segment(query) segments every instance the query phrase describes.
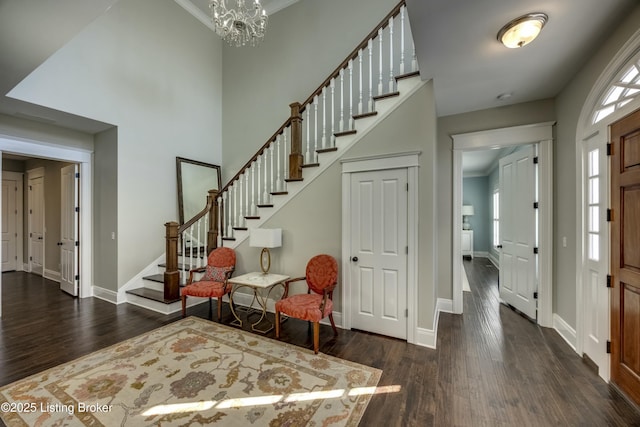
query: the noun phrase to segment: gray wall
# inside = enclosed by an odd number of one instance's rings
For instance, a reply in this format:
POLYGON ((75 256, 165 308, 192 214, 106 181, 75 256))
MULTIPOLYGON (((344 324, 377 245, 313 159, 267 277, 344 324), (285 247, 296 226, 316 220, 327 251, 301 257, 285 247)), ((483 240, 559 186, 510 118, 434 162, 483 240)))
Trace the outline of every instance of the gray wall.
MULTIPOLYGON (((208 163, 221 164, 221 112, 222 92, 221 39, 172 0, 121 0, 92 23, 33 72, 12 91, 12 96, 37 104, 112 124, 118 127, 117 164, 110 159, 111 167, 117 168, 118 182, 125 183, 117 191, 117 274, 118 287, 123 285, 164 252, 164 222, 177 219, 177 188, 175 170, 175 156, 197 158, 208 163)), ((113 241, 96 241, 108 252, 113 241)))
POLYGON ((437 217, 438 229, 437 233, 438 259, 438 297, 452 299, 452 262, 451 258, 452 224, 452 175, 453 171, 452 146, 453 141, 451 135, 470 132, 551 121, 555 120, 555 107, 554 100, 543 100, 532 102, 438 118, 437 167, 437 217))
POLYGON ((118 177, 117 173, 118 145, 118 131, 116 127, 95 135, 94 172, 93 190, 94 216, 93 226, 94 240, 93 264, 94 270, 94 285, 116 292, 118 288, 117 274, 113 273, 118 271, 118 256, 117 240, 112 238, 112 232, 118 237, 118 177))
POLYGON ((488 176, 482 177, 471 177, 463 179, 463 196, 462 194, 463 205, 472 205, 474 208, 474 215, 469 217, 469 222, 473 231, 473 239, 474 237, 473 248, 474 252, 488 252, 491 244, 491 233, 492 223, 490 215, 490 200, 487 195, 489 194, 488 185, 488 176))
POLYGON ((270 17, 265 41, 256 48, 244 49, 225 46, 223 50, 223 148, 224 165, 222 169, 224 185, 239 169, 268 139, 290 115, 289 104, 296 101, 303 102, 386 15, 397 4, 396 0, 302 0, 270 17))

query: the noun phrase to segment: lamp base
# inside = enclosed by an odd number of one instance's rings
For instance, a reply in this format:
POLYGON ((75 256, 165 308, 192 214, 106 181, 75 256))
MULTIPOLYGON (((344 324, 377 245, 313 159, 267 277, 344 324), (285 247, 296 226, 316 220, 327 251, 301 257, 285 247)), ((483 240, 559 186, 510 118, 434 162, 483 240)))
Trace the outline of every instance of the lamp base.
POLYGON ((260 266, 263 273, 264 274, 268 274, 271 265, 271 261, 270 252, 268 248, 263 248, 260 255, 260 266), (265 260, 266 262, 266 267, 265 264, 265 260))

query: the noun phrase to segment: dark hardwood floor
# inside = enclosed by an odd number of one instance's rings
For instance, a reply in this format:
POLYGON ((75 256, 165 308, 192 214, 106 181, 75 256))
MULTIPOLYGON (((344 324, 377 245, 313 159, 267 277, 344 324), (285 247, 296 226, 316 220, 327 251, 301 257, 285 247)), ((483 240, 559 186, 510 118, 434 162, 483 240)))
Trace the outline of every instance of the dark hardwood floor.
MULTIPOLYGON (((441 314, 436 350, 411 345, 399 340, 361 332, 342 330, 335 340, 329 326, 321 326, 321 352, 382 369, 381 385, 400 385, 400 392, 374 395, 361 422, 361 426, 594 426, 640 426, 640 415, 595 374, 555 331, 541 328, 498 303, 497 270, 486 259, 477 258, 464 262, 472 291, 464 294, 464 315, 441 314)), ((0 322, 0 385, 4 385, 179 319, 181 314, 165 316, 126 304, 118 306, 93 298, 78 300, 60 292, 56 283, 26 273, 12 272, 2 275, 2 318, 0 322)), ((305 323, 290 318, 283 326, 282 340, 308 348, 312 347, 311 333, 305 323)), ((189 310, 189 315, 208 317, 208 306, 204 304, 189 310)), ((223 323, 231 321, 230 310, 224 304, 223 323)))

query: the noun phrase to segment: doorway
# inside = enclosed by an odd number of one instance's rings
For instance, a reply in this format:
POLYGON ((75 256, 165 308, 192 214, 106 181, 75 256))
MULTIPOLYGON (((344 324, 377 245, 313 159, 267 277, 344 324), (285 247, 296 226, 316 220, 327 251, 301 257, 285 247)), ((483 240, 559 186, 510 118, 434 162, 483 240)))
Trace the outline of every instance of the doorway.
POLYGON ((401 337, 411 343, 415 343, 417 338, 417 284, 418 250, 417 238, 418 224, 418 152, 412 152, 379 157, 348 159, 342 159, 342 282, 342 325, 346 330, 354 327, 370 329, 374 332, 401 337), (372 277, 367 283, 372 283, 377 269, 364 264, 370 262, 365 254, 363 265, 359 266, 361 245, 355 244, 354 236, 359 236, 357 228, 361 229, 363 224, 368 224, 370 229, 385 222, 375 220, 371 215, 371 222, 361 223, 354 221, 357 209, 353 202, 355 193, 362 186, 373 191, 364 194, 376 194, 373 190, 376 184, 382 190, 376 193, 380 196, 385 192, 395 200, 381 200, 380 209, 386 209, 387 224, 393 217, 396 224, 387 228, 388 234, 382 235, 384 227, 380 227, 362 235, 386 239, 388 246, 382 246, 383 257, 388 256, 401 264, 377 272, 379 278, 384 277, 388 284, 395 284, 377 292, 381 295, 368 297, 366 293, 370 288, 358 291, 355 295, 353 290, 358 287, 358 277, 372 277), (360 302, 373 301, 378 298, 377 316, 382 322, 374 321, 376 325, 383 325, 381 329, 361 322, 360 316, 374 317, 365 313, 368 310, 360 310, 360 302), (406 223, 398 228, 399 216, 405 217, 401 220, 406 223), (394 203, 407 204, 398 210, 394 203), (400 331, 394 331, 387 329, 392 327, 404 329, 400 331))
POLYGON ((44 197, 45 191, 45 175, 44 168, 37 168, 27 171, 28 211, 28 271, 40 276, 44 276, 45 270, 45 203, 44 197))
MULTIPOLYGON (((0 154, 5 153, 69 162, 79 164, 80 176, 84 177, 81 181, 79 188, 79 199, 84 207, 79 213, 79 230, 82 240, 79 246, 79 260, 80 268, 78 272, 79 282, 78 294, 80 298, 92 296, 92 280, 93 272, 92 249, 93 245, 92 240, 93 233, 92 228, 92 176, 92 152, 77 148, 57 146, 36 141, 21 139, 16 139, 6 136, 0 136, 0 154)), ((2 305, 0 299, 0 317, 2 314, 2 305)), ((1 291, 1 278, 0 280, 0 293, 1 291)))
POLYGON ((463 313, 462 280, 462 264, 456 261, 462 259, 462 157, 463 151, 469 151, 529 144, 538 144, 539 149, 538 156, 539 179, 538 188, 539 196, 538 207, 539 223, 538 248, 539 277, 538 294, 538 316, 537 323, 542 326, 551 327, 553 323, 552 312, 552 238, 553 234, 552 217, 552 202, 553 198, 552 177, 553 166, 552 161, 552 129, 554 122, 543 123, 462 134, 453 135, 453 236, 452 248, 453 290, 453 312, 459 314, 463 313))

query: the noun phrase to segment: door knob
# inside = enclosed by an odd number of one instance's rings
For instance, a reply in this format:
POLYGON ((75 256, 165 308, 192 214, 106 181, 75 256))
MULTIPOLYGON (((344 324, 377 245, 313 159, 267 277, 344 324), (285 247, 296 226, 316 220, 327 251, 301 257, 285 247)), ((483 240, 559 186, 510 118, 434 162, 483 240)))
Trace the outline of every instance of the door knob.
POLYGON ((358 261, 358 257, 356 256, 355 256, 351 258, 352 262, 356 262, 358 261))
POLYGON ((497 245, 498 250, 499 249, 502 249, 502 245, 497 245))
POLYGON ((64 244, 61 242, 57 242, 58 247, 59 246, 62 246, 64 244))
POLYGON ((39 235, 38 240, 43 240, 43 238, 44 237, 40 236, 39 235))

